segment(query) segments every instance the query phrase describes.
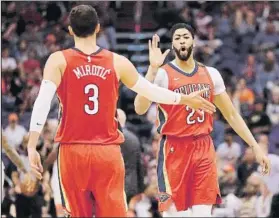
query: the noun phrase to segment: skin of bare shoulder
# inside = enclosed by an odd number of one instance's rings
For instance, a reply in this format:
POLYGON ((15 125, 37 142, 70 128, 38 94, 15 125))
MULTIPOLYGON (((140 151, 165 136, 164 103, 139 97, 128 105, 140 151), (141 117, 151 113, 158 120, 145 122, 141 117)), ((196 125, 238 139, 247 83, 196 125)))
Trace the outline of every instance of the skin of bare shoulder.
POLYGON ((57 87, 59 86, 64 72, 67 64, 64 56, 61 50, 56 52, 51 54, 48 59, 45 65, 43 78, 46 80, 49 80, 55 83, 57 87))

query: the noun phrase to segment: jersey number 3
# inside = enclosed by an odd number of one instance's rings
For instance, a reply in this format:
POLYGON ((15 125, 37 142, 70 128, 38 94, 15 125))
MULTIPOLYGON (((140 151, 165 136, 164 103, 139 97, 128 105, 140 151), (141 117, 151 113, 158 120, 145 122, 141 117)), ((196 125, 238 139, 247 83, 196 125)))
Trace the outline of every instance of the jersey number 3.
POLYGON ((203 110, 202 113, 199 117, 196 118, 198 119, 193 119, 192 117, 194 116, 195 112, 195 110, 194 110, 188 106, 186 106, 186 110, 189 111, 190 111, 190 112, 187 117, 186 122, 189 125, 195 124, 197 120, 198 123, 200 123, 204 122, 205 118, 205 115, 203 110))
POLYGON ((98 113, 99 109, 99 103, 98 99, 99 95, 99 87, 94 84, 90 84, 86 85, 84 90, 85 94, 89 94, 90 90, 93 90, 93 95, 89 96, 88 99, 89 101, 93 103, 93 106, 94 107, 90 107, 92 104, 91 105, 85 104, 84 107, 86 113, 90 115, 94 115, 94 114, 98 113))

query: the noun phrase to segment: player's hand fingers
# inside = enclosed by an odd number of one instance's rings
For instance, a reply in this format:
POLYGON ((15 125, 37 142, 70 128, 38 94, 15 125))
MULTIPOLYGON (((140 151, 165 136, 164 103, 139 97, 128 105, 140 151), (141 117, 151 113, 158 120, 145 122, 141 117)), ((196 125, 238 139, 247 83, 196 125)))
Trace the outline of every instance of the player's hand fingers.
POLYGON ((155 47, 155 35, 153 35, 152 38, 152 49, 156 48, 155 47))
POLYGON ((195 92, 195 95, 200 95, 204 93, 209 90, 209 88, 205 88, 201 90, 195 92))
POLYGON ((155 35, 155 39, 156 41, 155 42, 156 48, 159 48, 159 44, 160 40, 159 36, 156 34, 155 35))
POLYGON ((265 168, 267 168, 264 162, 261 164, 262 168, 262 173, 264 176, 267 172, 266 173, 267 169, 265 168))
POLYGON ((34 164, 31 164, 31 172, 37 177, 35 178, 41 179, 42 177, 40 170, 40 167, 34 164))
POLYGON ((170 50, 171 49, 167 49, 163 54, 164 60, 168 54, 169 54, 170 50))
POLYGON ((39 165, 39 169, 42 174, 43 172, 43 167, 40 161, 39 165))
POLYGON ((265 174, 269 174, 270 172, 270 164, 269 160, 263 160, 262 167, 264 175, 265 174))
POLYGON ((214 107, 210 105, 206 103, 208 102, 204 102, 202 106, 205 111, 210 113, 211 114, 215 112, 216 111, 215 107, 214 107))
POLYGON ((30 165, 32 169, 34 169, 39 171, 39 166, 38 168, 37 164, 31 163, 30 165))
POLYGON ((149 51, 153 50, 152 49, 151 40, 148 41, 149 51))
POLYGON ((42 174, 36 169, 35 168, 31 168, 31 171, 34 176, 38 179, 41 180, 42 178, 42 174))
POLYGON ((207 113, 211 114, 215 113, 207 108, 207 107, 204 106, 200 108, 201 110, 207 113))
POLYGON ((213 112, 216 112, 216 108, 215 105, 205 99, 201 98, 202 100, 203 106, 207 108, 209 110, 213 112))

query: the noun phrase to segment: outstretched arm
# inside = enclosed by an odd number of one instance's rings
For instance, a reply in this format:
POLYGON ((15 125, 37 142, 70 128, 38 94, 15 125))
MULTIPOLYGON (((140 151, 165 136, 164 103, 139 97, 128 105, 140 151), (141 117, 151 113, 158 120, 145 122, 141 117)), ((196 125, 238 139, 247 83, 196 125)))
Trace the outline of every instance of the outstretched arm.
POLYGON ((43 81, 42 81, 39 93, 33 107, 31 118, 30 127, 30 135, 28 143, 28 155, 31 168, 34 174, 38 179, 42 179, 43 168, 41 162, 40 156, 36 149, 36 148, 40 134, 44 126, 48 116, 52 100, 56 92, 57 87, 59 86, 61 81, 62 75, 66 66, 66 62, 62 52, 54 52, 48 59, 45 66, 44 70, 43 81))
POLYGON ((27 171, 19 155, 15 149, 10 146, 9 145, 6 140, 5 136, 3 135, 3 131, 2 133, 2 147, 4 150, 6 154, 9 158, 16 166, 19 170, 25 173, 27 172, 27 171))
MULTIPOLYGON (((142 115, 147 112, 152 103, 149 99, 143 96, 139 95, 137 95, 134 102, 135 110, 137 114, 142 115)), ((152 83, 154 83, 155 78, 158 70, 158 68, 149 66, 147 74, 146 73, 145 79, 152 83)))
POLYGON ((219 108, 221 112, 227 121, 233 129, 248 145, 252 147, 257 158, 257 161, 261 164, 263 171, 263 173, 269 173, 270 169, 270 164, 268 159, 264 154, 262 150, 259 146, 243 119, 234 107, 227 93, 225 92, 215 96, 215 100, 214 101, 215 105, 219 108))
POLYGON ((201 97, 200 94, 208 90, 206 89, 192 93, 189 95, 185 95, 178 93, 173 92, 167 89, 159 87, 151 83, 147 80, 140 76, 133 64, 126 58, 122 56, 115 54, 114 65, 115 69, 121 80, 126 86, 140 95, 145 97, 154 102, 165 104, 176 104, 189 105, 191 108, 204 110, 205 112, 212 113, 215 111, 215 106, 201 97))
POLYGON ((44 71, 43 80, 41 84, 39 93, 33 107, 31 118, 30 127, 30 135, 28 145, 28 149, 32 148, 32 149, 36 148, 37 143, 41 132, 45 124, 50 108, 52 100, 61 81, 61 69, 65 61, 64 57, 62 52, 56 52, 51 55, 48 59, 45 66, 44 71))

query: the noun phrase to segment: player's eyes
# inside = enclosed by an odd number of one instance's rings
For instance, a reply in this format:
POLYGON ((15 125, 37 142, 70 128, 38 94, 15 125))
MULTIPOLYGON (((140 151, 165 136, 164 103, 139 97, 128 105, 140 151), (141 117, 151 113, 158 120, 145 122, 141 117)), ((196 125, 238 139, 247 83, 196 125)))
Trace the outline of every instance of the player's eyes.
POLYGON ((175 40, 179 40, 181 38, 175 38, 175 40))

